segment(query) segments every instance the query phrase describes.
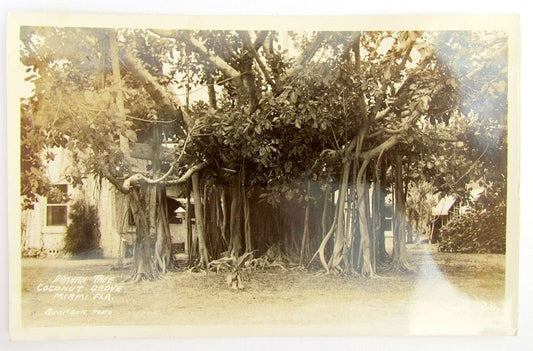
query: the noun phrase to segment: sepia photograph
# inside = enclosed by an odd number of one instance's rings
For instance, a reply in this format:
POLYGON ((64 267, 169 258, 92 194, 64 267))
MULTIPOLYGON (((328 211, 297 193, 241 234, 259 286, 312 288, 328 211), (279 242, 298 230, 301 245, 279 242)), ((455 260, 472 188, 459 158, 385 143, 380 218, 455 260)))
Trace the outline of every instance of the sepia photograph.
POLYGON ((13 340, 73 339, 91 337, 292 336, 515 335, 517 330, 518 266, 518 73, 519 40, 517 16, 427 16, 418 22, 412 17, 185 17, 12 14, 8 19, 8 83, 15 88, 8 92, 10 176, 9 242, 10 248, 10 329, 13 340))

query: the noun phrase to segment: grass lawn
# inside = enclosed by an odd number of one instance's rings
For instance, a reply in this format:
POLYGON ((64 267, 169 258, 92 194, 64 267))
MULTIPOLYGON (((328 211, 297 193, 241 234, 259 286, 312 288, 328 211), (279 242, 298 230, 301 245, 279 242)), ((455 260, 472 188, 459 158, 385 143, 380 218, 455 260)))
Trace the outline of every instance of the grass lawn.
POLYGON ((428 245, 408 246, 409 260, 417 273, 406 275, 383 274, 374 279, 324 275, 299 271, 283 272, 279 269, 257 270, 245 277, 245 290, 237 291, 226 288, 225 274, 210 273, 172 272, 159 281, 128 284, 119 283, 128 271, 114 269, 118 263, 114 260, 22 259, 22 327, 65 326, 148 325, 309 325, 342 324, 349 327, 353 334, 487 334, 507 332, 504 316, 505 276, 505 256, 440 253, 428 245), (74 291, 58 295, 58 291, 49 291, 71 286, 74 291), (95 275, 103 275, 99 281, 94 281, 95 275))

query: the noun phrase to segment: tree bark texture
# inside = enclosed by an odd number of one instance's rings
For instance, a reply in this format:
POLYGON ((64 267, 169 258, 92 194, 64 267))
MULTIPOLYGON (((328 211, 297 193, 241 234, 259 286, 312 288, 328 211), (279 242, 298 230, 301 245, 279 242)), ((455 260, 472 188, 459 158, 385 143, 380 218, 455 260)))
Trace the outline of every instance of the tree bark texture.
POLYGON ((188 185, 186 192, 186 200, 187 198, 185 220, 187 233, 186 242, 186 246, 188 257, 188 266, 191 267, 194 259, 193 240, 192 220, 191 216, 192 212, 191 197, 191 185, 188 185))
POLYGON ((233 180, 231 192, 231 198, 230 221, 230 234, 229 255, 240 256, 242 248, 241 229, 242 200, 241 196, 240 175, 233 180))
POLYGON ((309 255, 309 221, 311 202, 310 192, 311 190, 311 183, 308 179, 307 184, 307 198, 304 217, 304 222, 303 224, 304 228, 302 233, 302 237, 300 251, 299 265, 302 266, 309 255))
POLYGON ((136 227, 136 239, 134 245, 134 269, 131 275, 125 280, 129 282, 137 282, 141 280, 153 280, 158 277, 158 273, 157 269, 153 263, 154 257, 152 246, 156 237, 151 235, 149 219, 150 207, 150 193, 145 189, 131 189, 129 201, 130 207, 136 227))
POLYGON ((394 154, 395 170, 395 177, 394 194, 395 206, 394 210, 393 247, 393 259, 392 266, 394 271, 401 272, 407 272, 412 270, 412 269, 407 261, 406 254, 406 222, 405 197, 403 183, 402 160, 402 156, 399 152, 394 154))
POLYGON ((370 231, 368 217, 368 184, 366 183, 365 174, 368 161, 365 160, 358 172, 357 181, 357 192, 359 220, 359 227, 361 239, 360 243, 362 259, 361 274, 366 277, 372 277, 374 274, 374 266, 372 265, 371 254, 371 244, 370 231))
POLYGON ((209 254, 206 241, 205 223, 204 218, 202 203, 199 174, 197 173, 192 175, 192 189, 194 202, 195 214, 196 219, 195 220, 197 232, 198 240, 198 245, 200 260, 200 264, 203 268, 207 268, 209 260, 209 254))
POLYGON ((334 238, 333 251, 328 264, 328 271, 339 268, 339 264, 342 260, 342 256, 344 247, 347 243, 345 241, 345 209, 349 178, 351 166, 351 162, 346 162, 343 166, 343 170, 339 192, 338 208, 336 221, 337 225, 334 238))

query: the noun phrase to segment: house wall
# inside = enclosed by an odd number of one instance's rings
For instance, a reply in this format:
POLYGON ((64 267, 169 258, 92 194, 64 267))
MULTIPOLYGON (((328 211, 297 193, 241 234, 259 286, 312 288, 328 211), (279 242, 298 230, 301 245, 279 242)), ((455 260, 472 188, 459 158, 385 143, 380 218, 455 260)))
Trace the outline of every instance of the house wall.
POLYGON ((121 237, 120 233, 123 227, 122 220, 127 210, 125 196, 118 192, 105 178, 101 182, 97 182, 94 178, 86 179, 83 189, 83 197, 97 208, 99 221, 100 239, 100 245, 103 251, 103 256, 107 258, 121 257, 122 253, 121 237))
POLYGON ((28 250, 39 250, 43 245, 42 233, 43 221, 43 215, 41 214, 43 205, 41 202, 34 204, 34 210, 27 210, 23 211, 21 216, 22 224, 22 248, 28 250))
MULTIPOLYGON (((66 226, 46 226, 46 208, 47 202, 45 197, 39 196, 32 210, 25 210, 22 214, 22 241, 23 249, 28 250, 42 250, 48 255, 57 255, 63 247, 63 239, 66 232, 66 226)), ((56 148, 51 151, 55 154, 54 160, 48 162, 47 172, 47 176, 52 184, 66 184, 63 173, 70 163, 66 153, 63 149, 56 148)), ((68 191, 69 195, 77 196, 69 187, 68 191)), ((68 211, 68 203, 67 205, 67 213, 68 211)))
MULTIPOLYGON (((80 189, 68 185, 68 193, 70 200, 67 204, 67 216, 71 205, 76 201, 83 198, 96 207, 98 212, 100 231, 101 235, 100 244, 103 250, 104 257, 117 257, 121 254, 119 216, 124 206, 124 197, 118 194, 111 184, 104 180, 100 182, 90 177, 84 180, 84 184, 80 189)), ((64 245, 64 239, 66 234, 67 226, 50 226, 46 225, 47 207, 47 198, 40 196, 34 205, 34 209, 22 211, 22 228, 21 237, 23 250, 42 251, 48 256, 57 256, 61 251, 64 245)), ((65 173, 72 164, 66 150, 57 148, 51 150, 55 155, 54 160, 47 163, 47 176, 52 184, 66 184, 65 173)), ((67 225, 71 221, 67 219, 67 225)))
MULTIPOLYGON (((67 226, 46 226, 46 204, 47 202, 45 197, 39 197, 32 210, 25 210, 22 214, 22 244, 23 250, 30 250, 34 251, 43 250, 44 253, 48 255, 55 255, 59 254, 64 245, 64 238, 66 234, 67 226)), ((67 206, 67 214, 68 212, 68 204, 67 206)))

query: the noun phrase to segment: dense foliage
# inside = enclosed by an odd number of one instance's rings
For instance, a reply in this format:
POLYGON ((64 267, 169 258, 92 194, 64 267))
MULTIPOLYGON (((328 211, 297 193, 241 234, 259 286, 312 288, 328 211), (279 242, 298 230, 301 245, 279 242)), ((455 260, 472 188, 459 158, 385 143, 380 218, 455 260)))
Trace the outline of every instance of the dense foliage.
POLYGON ((465 215, 457 216, 440 231, 439 251, 449 252, 472 253, 497 253, 501 254, 505 253, 506 245, 506 205, 503 200, 490 206, 483 206, 484 199, 480 199, 465 215))
POLYGON ((67 232, 64 241, 65 244, 63 249, 65 253, 71 254, 75 257, 98 257, 100 235, 99 228, 99 220, 97 210, 95 206, 89 204, 84 200, 79 200, 70 205, 69 216, 70 221, 67 227, 67 232))
POLYGON ((41 153, 45 145, 45 136, 42 130, 34 125, 32 118, 28 113, 28 106, 22 103, 21 110, 21 155, 24 155, 21 159, 21 177, 23 181, 21 185, 21 200, 23 209, 33 209, 38 195, 42 194, 46 194, 49 189, 49 182, 46 176, 46 169, 44 159, 53 159, 54 153, 46 153, 44 158, 41 153))

